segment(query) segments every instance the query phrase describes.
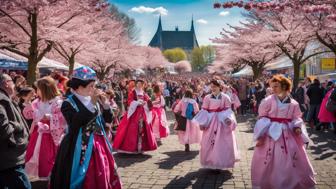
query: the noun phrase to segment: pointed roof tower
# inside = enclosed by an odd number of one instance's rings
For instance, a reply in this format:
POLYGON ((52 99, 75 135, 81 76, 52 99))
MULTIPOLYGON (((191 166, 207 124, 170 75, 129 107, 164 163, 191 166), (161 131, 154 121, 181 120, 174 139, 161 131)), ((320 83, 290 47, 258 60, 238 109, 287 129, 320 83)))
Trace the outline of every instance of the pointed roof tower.
POLYGON ((195 32, 194 25, 193 14, 192 16, 191 27, 190 31, 195 32))
POLYGON ((150 40, 149 46, 158 47, 161 49, 162 49, 162 29, 161 14, 159 17, 159 21, 157 31, 156 31, 154 36, 151 41, 150 40))
POLYGON ((159 22, 157 31, 162 31, 162 26, 161 17, 161 13, 159 17, 159 22))

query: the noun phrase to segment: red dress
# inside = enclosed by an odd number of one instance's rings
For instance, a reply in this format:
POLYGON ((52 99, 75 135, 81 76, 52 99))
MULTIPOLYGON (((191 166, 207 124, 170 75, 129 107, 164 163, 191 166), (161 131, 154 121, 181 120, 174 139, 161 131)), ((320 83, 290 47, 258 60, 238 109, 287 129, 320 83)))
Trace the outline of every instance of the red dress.
POLYGON ((113 149, 120 151, 118 152, 135 153, 141 153, 144 151, 151 151, 157 149, 157 145, 152 129, 151 123, 152 119, 152 115, 150 109, 151 102, 150 101, 148 95, 141 91, 132 90, 128 96, 128 111, 124 115, 117 129, 116 136, 113 143, 113 149))

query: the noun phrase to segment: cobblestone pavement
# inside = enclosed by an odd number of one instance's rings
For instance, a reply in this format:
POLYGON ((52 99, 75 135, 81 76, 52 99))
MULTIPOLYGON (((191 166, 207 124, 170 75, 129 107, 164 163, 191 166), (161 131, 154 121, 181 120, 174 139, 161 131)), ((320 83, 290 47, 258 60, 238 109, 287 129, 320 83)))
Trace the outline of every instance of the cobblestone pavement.
MULTIPOLYGON (((200 169, 198 150, 199 150, 199 145, 191 145, 191 152, 184 152, 184 146, 178 143, 177 136, 173 133, 167 138, 162 140, 162 145, 154 152, 148 152, 142 155, 114 154, 118 165, 118 171, 121 177, 124 189, 145 189, 149 188, 154 189, 168 189, 197 188, 211 189, 213 188, 236 189, 251 188, 250 169, 250 165, 253 152, 252 131, 253 120, 245 117, 238 117, 239 126, 237 128, 236 134, 241 156, 241 161, 237 163, 235 168, 223 171, 219 174, 205 169, 200 169)), ((331 132, 315 131, 308 129, 313 143, 309 145, 308 150, 310 159, 317 174, 317 181, 318 183, 316 188, 321 189, 327 189, 336 188, 336 135, 331 132)), ((173 120, 171 114, 168 114, 169 120, 173 120)), ((43 188, 38 186, 36 182, 34 188, 43 188)))
MULTIPOLYGON (((238 117, 239 125, 236 134, 241 156, 241 160, 234 169, 227 170, 223 171, 219 174, 217 174, 205 169, 200 169, 198 150, 199 150, 199 145, 191 145, 191 153, 184 152, 184 146, 178 143, 177 136, 173 133, 167 138, 162 140, 162 144, 156 152, 149 152, 142 155, 132 155, 116 154, 115 156, 119 169, 120 174, 125 188, 136 188, 147 189, 145 188, 161 189, 204 188, 204 189, 221 188, 227 189, 236 188, 251 188, 250 169, 251 158, 253 154, 252 130, 253 121, 242 117, 238 117)), ((313 142, 308 148, 309 155, 312 163, 317 174, 318 189, 332 188, 336 188, 336 136, 331 132, 319 132, 309 130, 310 136, 313 142)))

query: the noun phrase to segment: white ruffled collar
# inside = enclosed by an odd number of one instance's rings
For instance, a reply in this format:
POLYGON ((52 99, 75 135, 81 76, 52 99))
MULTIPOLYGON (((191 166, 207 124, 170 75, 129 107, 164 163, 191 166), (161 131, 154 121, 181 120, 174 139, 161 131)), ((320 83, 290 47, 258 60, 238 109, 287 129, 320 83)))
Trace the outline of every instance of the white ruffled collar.
POLYGON ((89 111, 94 112, 95 112, 95 107, 93 103, 92 104, 91 96, 83 96, 79 94, 74 91, 73 92, 73 93, 81 102, 89 111))

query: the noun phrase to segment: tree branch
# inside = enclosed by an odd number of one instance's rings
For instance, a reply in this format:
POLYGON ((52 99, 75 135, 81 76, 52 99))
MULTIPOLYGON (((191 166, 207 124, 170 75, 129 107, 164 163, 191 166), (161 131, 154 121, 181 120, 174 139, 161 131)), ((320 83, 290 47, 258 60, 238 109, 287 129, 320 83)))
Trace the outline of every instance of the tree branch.
POLYGON ((48 52, 50 52, 53 46, 53 42, 49 41, 48 40, 48 44, 46 48, 38 55, 37 59, 38 63, 48 52))
POLYGON ((16 49, 8 47, 0 47, 0 49, 5 49, 9 51, 24 57, 27 58, 29 58, 29 55, 24 53, 25 52, 22 52, 16 49))
POLYGON ((59 28, 60 28, 64 25, 69 22, 75 17, 81 14, 82 13, 79 13, 75 14, 71 16, 63 22, 56 27, 59 28))
POLYGON ((22 25, 10 15, 6 12, 4 10, 0 9, 1 14, 2 13, 15 23, 19 27, 30 37, 31 37, 31 35, 23 25, 22 25))

